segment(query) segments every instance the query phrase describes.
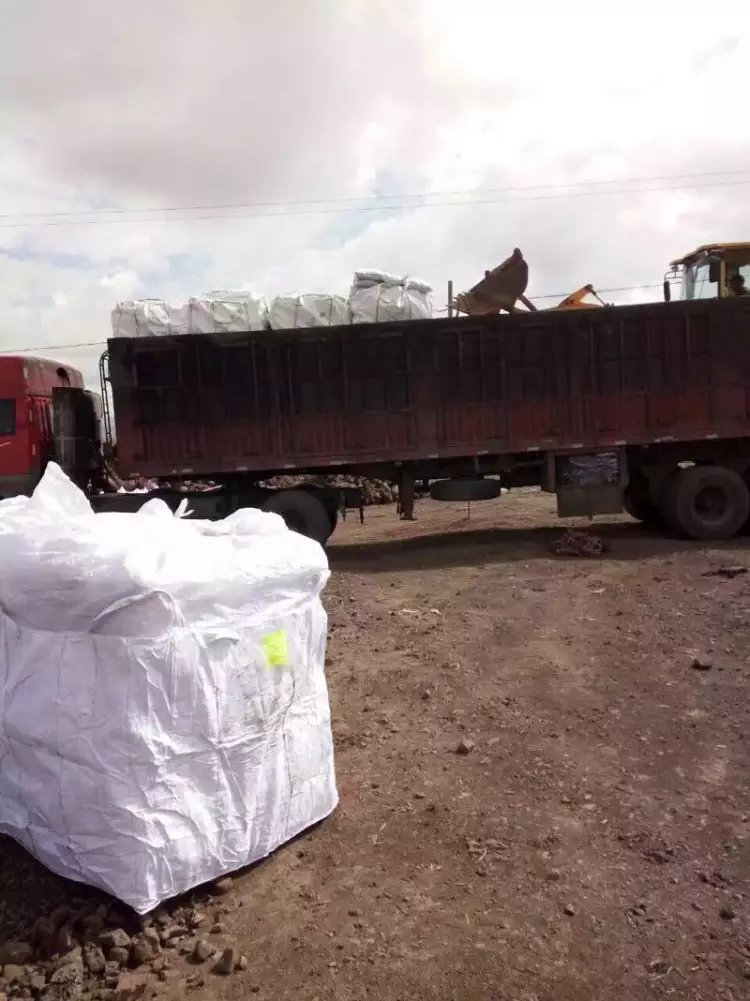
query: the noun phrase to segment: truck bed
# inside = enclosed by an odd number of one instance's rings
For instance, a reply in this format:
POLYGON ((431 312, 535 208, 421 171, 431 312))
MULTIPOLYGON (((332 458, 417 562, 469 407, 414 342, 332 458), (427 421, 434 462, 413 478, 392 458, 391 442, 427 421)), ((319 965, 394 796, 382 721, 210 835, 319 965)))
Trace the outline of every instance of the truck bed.
POLYGON ((750 297, 575 310, 241 334, 116 339, 108 342, 109 364, 120 467, 125 474, 153 477, 267 475, 287 470, 352 469, 387 463, 715 438, 750 437, 750 297))

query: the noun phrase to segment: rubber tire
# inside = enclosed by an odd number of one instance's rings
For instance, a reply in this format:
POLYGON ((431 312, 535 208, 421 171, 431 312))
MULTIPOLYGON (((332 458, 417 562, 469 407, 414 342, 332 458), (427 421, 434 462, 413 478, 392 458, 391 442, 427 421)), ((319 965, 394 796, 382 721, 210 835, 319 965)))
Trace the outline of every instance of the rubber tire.
POLYGON ((327 542, 335 526, 326 507, 320 499, 307 491, 296 489, 278 491, 263 504, 263 510, 278 514, 282 517, 290 530, 295 531, 323 545, 327 542))
POLYGON ((668 524, 678 532, 698 541, 726 540, 737 535, 750 517, 750 492, 746 483, 738 473, 725 467, 708 465, 696 465, 679 470, 668 482, 664 493, 661 507, 668 524), (695 502, 700 492, 707 487, 722 491, 727 506, 724 516, 718 519, 706 519, 696 510, 695 502))
POLYGON ((495 499, 501 496, 501 485, 499 480, 479 478, 459 478, 441 480, 431 483, 430 494, 434 500, 448 502, 468 502, 495 499))
POLYGON ((630 482, 624 491, 623 504, 626 512, 633 518, 649 527, 659 529, 664 527, 665 522, 663 513, 658 505, 652 501, 649 495, 649 489, 648 482, 645 476, 636 474, 631 477, 630 482))

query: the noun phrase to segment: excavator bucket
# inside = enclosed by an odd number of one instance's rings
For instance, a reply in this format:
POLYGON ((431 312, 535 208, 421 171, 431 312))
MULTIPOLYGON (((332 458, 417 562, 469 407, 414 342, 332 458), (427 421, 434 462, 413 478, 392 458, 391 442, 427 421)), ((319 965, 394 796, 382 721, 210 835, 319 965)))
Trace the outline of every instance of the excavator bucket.
MULTIPOLYGON (((519 302, 530 312, 538 309, 524 294, 528 284, 529 273, 528 266, 520 249, 516 248, 508 259, 493 270, 485 272, 485 277, 468 291, 457 295, 451 304, 458 312, 471 316, 478 316, 496 314, 503 310, 515 312, 519 302)), ((606 305, 590 284, 581 287, 566 297, 556 306, 546 307, 551 310, 560 309, 585 309, 606 305), (593 296, 597 302, 586 301, 588 296, 593 296)))
POLYGON ((513 311, 519 298, 525 305, 530 305, 524 295, 528 282, 528 266, 520 250, 516 248, 508 259, 492 270, 485 272, 485 277, 468 291, 456 296, 454 305, 458 312, 473 316, 478 316, 497 313, 501 310, 513 311))

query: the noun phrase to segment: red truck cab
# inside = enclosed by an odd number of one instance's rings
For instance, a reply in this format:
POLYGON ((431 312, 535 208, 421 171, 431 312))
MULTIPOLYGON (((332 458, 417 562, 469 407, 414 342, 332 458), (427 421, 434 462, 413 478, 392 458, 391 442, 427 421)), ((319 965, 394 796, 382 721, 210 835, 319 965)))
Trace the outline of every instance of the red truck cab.
POLYGON ((83 380, 80 372, 70 366, 40 358, 17 356, 0 356, 0 498, 31 493, 38 482, 48 461, 54 457, 54 449, 51 407, 53 388, 63 386, 83 389, 83 380))

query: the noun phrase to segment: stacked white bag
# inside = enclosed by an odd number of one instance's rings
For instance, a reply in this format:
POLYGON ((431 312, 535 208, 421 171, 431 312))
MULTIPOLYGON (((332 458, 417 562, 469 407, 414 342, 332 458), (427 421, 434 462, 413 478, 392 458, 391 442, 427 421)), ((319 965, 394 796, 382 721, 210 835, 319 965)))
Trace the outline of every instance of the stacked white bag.
POLYGON ((113 337, 145 337, 188 334, 223 333, 261 330, 267 328, 268 304, 265 297, 257 293, 242 291, 215 291, 203 296, 190 298, 187 302, 173 302, 157 299, 131 300, 119 303, 112 312, 113 337))
POLYGON ((55 873, 108 891, 141 913, 190 888, 259 859, 330 813, 337 804, 328 700, 324 672, 326 617, 319 597, 329 575, 321 546, 286 529, 280 517, 247 508, 217 523, 180 519, 159 500, 150 501, 136 514, 94 514, 82 493, 52 464, 32 497, 0 502, 0 831, 17 839, 55 873))
POLYGON ((165 336, 173 334, 189 334, 190 320, 189 303, 177 303, 158 299, 126 300, 117 304, 112 312, 112 328, 114 337, 165 336))
POLYGON ((224 291, 218 290, 201 297, 194 297, 189 300, 190 308, 190 333, 217 333, 266 330, 268 318, 268 303, 266 297, 258 293, 242 291, 224 291))
POLYGON ((269 315, 269 326, 274 330, 344 325, 350 322, 346 300, 342 296, 320 294, 278 295, 271 301, 269 315))
POLYGON ((352 323, 384 322, 423 319, 431 318, 433 310, 432 287, 421 281, 380 271, 368 270, 355 272, 349 296, 349 309, 352 323))
POLYGON ((112 312, 113 337, 147 337, 173 335, 223 333, 321 327, 364 323, 429 319, 433 313, 432 286, 416 279, 374 270, 356 271, 347 301, 338 295, 317 294, 279 295, 269 302, 262 294, 244 291, 216 291, 181 302, 153 299, 130 300, 119 303, 112 312))

